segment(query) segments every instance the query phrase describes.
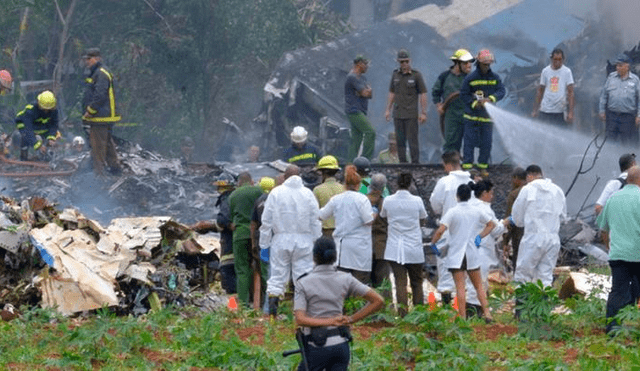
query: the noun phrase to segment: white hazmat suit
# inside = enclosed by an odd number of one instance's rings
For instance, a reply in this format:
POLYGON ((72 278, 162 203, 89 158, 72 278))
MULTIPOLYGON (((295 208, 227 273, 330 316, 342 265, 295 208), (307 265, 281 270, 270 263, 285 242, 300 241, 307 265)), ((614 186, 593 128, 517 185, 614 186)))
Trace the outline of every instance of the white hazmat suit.
POLYGON ((560 248, 559 230, 561 221, 566 218, 566 201, 563 191, 549 179, 534 179, 523 187, 514 203, 512 210, 512 217, 516 226, 524 228, 524 234, 520 244, 514 280, 521 283, 534 282, 540 279, 545 286, 551 285, 553 278, 553 269, 555 268, 560 248))
POLYGON ((273 189, 267 198, 262 216, 262 224, 260 228, 260 248, 270 248, 270 277, 267 283, 267 293, 271 296, 280 296, 284 294, 285 286, 291 275, 294 281, 303 274, 312 270, 313 266, 312 250, 314 241, 321 236, 321 226, 318 203, 312 191, 304 187, 302 180, 299 176, 295 175, 290 177, 280 186, 273 189))

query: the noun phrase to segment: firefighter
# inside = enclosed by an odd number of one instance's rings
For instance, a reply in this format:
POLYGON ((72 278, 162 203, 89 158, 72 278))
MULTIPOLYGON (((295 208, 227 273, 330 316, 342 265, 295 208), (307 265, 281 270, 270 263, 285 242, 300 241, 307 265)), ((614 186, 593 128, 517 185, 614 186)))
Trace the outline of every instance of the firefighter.
POLYGON ((90 48, 85 53, 83 57, 86 66, 89 70, 89 76, 85 79, 86 87, 82 103, 84 111, 82 118, 84 127, 88 132, 94 171, 101 176, 103 172, 105 161, 108 165, 112 174, 119 174, 121 170, 112 136, 113 125, 120 120, 120 116, 116 114, 116 107, 113 76, 102 63, 100 50, 96 48, 90 48))
POLYGON ((13 82, 11 74, 6 70, 0 70, 0 95, 2 95, 6 94, 6 92, 10 91, 12 87, 12 82, 13 82))
POLYGON ((283 160, 291 164, 294 164, 300 166, 311 165, 315 165, 321 156, 319 150, 311 144, 307 143, 308 135, 307 131, 301 126, 296 126, 291 133, 290 137, 293 144, 283 152, 283 160))
POLYGON ((495 103, 504 97, 506 90, 499 76, 491 70, 490 66, 495 60, 493 55, 489 50, 485 49, 479 52, 476 58, 476 70, 466 76, 460 89, 460 97, 464 105, 465 111, 464 115, 465 123, 463 138, 463 161, 462 168, 469 171, 474 165, 474 147, 479 147, 479 153, 477 166, 484 178, 488 175, 487 171, 492 145, 492 139, 493 123, 484 107, 485 103, 495 103))
POLYGON ((26 105, 24 109, 17 114, 15 121, 21 136, 21 143, 20 160, 25 161, 28 159, 28 150, 31 148, 45 155, 47 148, 55 145, 58 128, 58 112, 56 108, 56 99, 53 93, 47 90, 38 95, 36 102, 26 105))

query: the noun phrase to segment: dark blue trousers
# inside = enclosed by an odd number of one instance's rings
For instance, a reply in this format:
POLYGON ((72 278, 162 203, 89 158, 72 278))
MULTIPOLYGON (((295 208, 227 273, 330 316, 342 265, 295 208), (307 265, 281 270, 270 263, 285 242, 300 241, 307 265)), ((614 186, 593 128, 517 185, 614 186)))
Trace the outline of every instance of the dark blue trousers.
MULTIPOLYGON (((614 317, 618 314, 619 310, 628 305, 634 304, 637 299, 637 284, 640 277, 640 262, 631 262, 619 260, 613 260, 608 262, 611 268, 612 284, 612 288, 607 300, 606 313, 607 320, 614 317)), ((610 322, 612 323, 608 323, 606 328, 608 333, 614 326, 621 325, 615 321, 610 322)))
POLYGON ((606 111, 606 135, 608 141, 617 141, 626 144, 638 145, 639 141, 639 136, 638 129, 635 124, 636 115, 632 113, 618 113, 610 111, 606 111))
MULTIPOLYGON (((350 359, 350 350, 348 341, 334 346, 320 347, 308 346, 306 354, 309 371, 320 371, 324 370, 331 371, 347 371, 350 359)), ((304 365, 301 363, 298 368, 298 371, 305 371, 304 365)))
POLYGON ((474 164, 474 151, 477 146, 480 149, 478 159, 478 164, 488 164, 492 146, 492 140, 493 124, 485 122, 477 122, 469 120, 465 120, 463 150, 463 164, 474 164))

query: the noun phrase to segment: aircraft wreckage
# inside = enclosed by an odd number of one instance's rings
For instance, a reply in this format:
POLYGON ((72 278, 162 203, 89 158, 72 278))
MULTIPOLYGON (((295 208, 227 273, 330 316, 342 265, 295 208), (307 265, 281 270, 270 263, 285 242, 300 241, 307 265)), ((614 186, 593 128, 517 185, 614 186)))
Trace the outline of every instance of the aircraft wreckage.
MULTIPOLYGON (((145 150, 129 142, 117 147, 126 172, 120 177, 97 178, 87 168, 87 152, 42 166, 0 162, 2 197, 0 213, 0 254, 4 259, 0 284, 0 303, 52 307, 67 315, 111 305, 120 313, 140 314, 167 304, 192 304, 211 309, 223 305, 223 299, 208 289, 216 277, 219 259, 219 244, 217 234, 198 236, 184 224, 213 218, 217 193, 211 183, 224 171, 234 175, 247 170, 255 177, 274 176, 283 170, 281 163, 243 163, 187 164, 145 150), (33 176, 20 176, 26 173, 40 173, 33 176)), ((342 156, 348 140, 347 122, 342 112, 342 91, 345 77, 355 54, 363 53, 373 60, 369 75, 375 93, 369 116, 378 131, 378 148, 385 145, 383 139, 393 126, 383 121, 386 88, 399 46, 411 50, 414 67, 422 71, 430 87, 438 74, 448 68, 448 56, 461 45, 473 50, 488 46, 497 56, 496 68, 510 91, 503 104, 513 111, 529 112, 538 72, 548 63, 548 52, 558 44, 564 48, 575 77, 582 108, 576 106, 583 128, 590 125, 592 103, 605 77, 607 60, 618 53, 620 47, 599 30, 598 23, 563 7, 556 12, 541 12, 554 6, 553 0, 477 0, 472 10, 463 0, 453 0, 449 6, 440 8, 429 5, 321 46, 286 53, 265 86, 267 100, 255 123, 265 129, 259 145, 273 153, 288 145, 288 135, 293 125, 307 126, 312 141, 326 152, 342 156)), ((606 263, 607 255, 595 243, 597 233, 581 220, 574 220, 561 227, 562 250, 559 265, 579 266, 595 262, 606 263)), ((436 180, 444 173, 439 165, 408 166, 396 165, 373 165, 373 169, 387 174, 392 191, 398 170, 415 172, 416 191, 427 203, 436 180)), ((509 154, 498 138, 492 155, 494 166, 491 173, 496 187, 495 214, 504 217, 504 200, 510 186, 509 154)), ((435 113, 431 107, 429 123, 421 129, 422 158, 431 163, 439 163, 441 140, 435 113)), ((582 276, 571 277, 577 291, 586 292, 582 276)), ((422 232, 427 237, 436 223, 432 219, 422 232)), ((640 58, 635 48, 628 52, 637 64, 640 58)))

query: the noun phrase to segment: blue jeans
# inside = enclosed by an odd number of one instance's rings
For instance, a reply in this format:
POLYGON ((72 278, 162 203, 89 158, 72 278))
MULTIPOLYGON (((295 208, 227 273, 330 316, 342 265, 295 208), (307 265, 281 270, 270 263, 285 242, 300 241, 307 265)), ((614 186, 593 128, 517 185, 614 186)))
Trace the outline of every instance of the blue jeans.
POLYGON ((463 151, 463 164, 474 164, 474 151, 477 146, 480 150, 478 158, 478 164, 488 165, 492 144, 492 138, 493 124, 484 122, 476 122, 469 120, 465 120, 463 151))

